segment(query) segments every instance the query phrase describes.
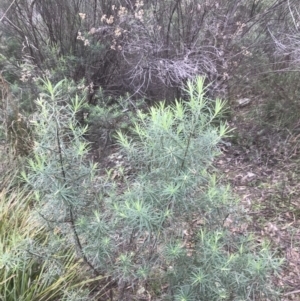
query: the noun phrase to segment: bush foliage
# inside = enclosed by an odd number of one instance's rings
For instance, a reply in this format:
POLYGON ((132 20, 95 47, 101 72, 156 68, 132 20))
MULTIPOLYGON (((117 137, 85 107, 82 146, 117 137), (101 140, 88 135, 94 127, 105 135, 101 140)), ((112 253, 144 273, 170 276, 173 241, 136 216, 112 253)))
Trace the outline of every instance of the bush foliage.
POLYGON ((117 297, 119 301, 128 298, 128 286, 134 294, 148 291, 165 300, 254 300, 258 298, 275 298, 269 276, 278 269, 280 262, 273 257, 266 245, 256 245, 251 237, 241 237, 233 235, 225 224, 229 214, 233 216, 237 206, 229 188, 218 183, 217 177, 209 172, 212 161, 218 153, 218 144, 228 132, 226 125, 213 126, 213 121, 221 113, 225 103, 218 99, 213 103, 205 98, 204 79, 198 78, 196 82, 188 82, 186 92, 189 97, 186 101, 178 100, 170 108, 163 103, 151 108, 148 113, 139 112, 138 117, 129 135, 118 131, 117 140, 123 151, 125 159, 131 168, 131 174, 121 168, 118 174, 124 177, 120 184, 110 173, 99 178, 96 165, 86 161, 89 144, 83 139, 86 129, 79 126, 75 116, 83 103, 78 96, 68 99, 61 93, 62 81, 53 86, 49 80, 43 81, 45 91, 37 101, 39 119, 35 123, 35 142, 34 155, 28 162, 28 173, 22 173, 24 178, 36 195, 35 207, 38 220, 55 233, 59 233, 66 245, 75 246, 78 255, 97 275, 110 276, 118 290, 117 297))
MULTIPOLYGON (((264 105, 258 108, 262 123, 287 127, 296 133, 299 126, 297 111, 299 104, 297 77, 299 70, 299 30, 300 18, 297 0, 284 1, 214 0, 135 1, 35 0, 13 1, 3 0, 0 4, 0 123, 1 153, 7 158, 25 156, 27 164, 20 176, 30 191, 30 207, 10 222, 1 224, 1 232, 13 229, 4 239, 16 236, 19 243, 5 246, 2 240, 1 269, 5 272, 0 282, 1 299, 14 300, 23 297, 37 299, 87 300, 96 297, 117 300, 151 297, 155 300, 274 300, 279 298, 272 285, 271 277, 278 271, 281 263, 265 242, 258 244, 252 236, 244 236, 235 231, 240 225, 238 205, 229 188, 217 176, 212 162, 219 153, 219 145, 230 131, 223 121, 226 104, 217 97, 227 96, 231 102, 240 97, 263 96, 264 105), (89 159, 108 161, 107 152, 118 149, 115 169, 106 170, 89 159), (99 286, 95 294, 78 293, 84 283, 94 283, 93 274, 98 276, 99 286), (17 236, 25 219, 29 219, 33 226, 26 235, 17 236), (75 277, 79 267, 90 276, 89 280, 81 282, 75 277), (55 288, 69 286, 63 296, 55 288), (26 257, 15 264, 18 252, 26 257), (71 270, 66 276, 60 266, 71 270)), ((6 175, 23 165, 22 160, 8 160, 1 167, 6 175)), ((11 218, 11 207, 1 207, 1 216, 11 218)), ((6 185, 6 181, 1 182, 1 191, 6 185)), ((4 197, 13 195, 13 189, 4 197)), ((14 186, 20 180, 16 176, 14 186)))

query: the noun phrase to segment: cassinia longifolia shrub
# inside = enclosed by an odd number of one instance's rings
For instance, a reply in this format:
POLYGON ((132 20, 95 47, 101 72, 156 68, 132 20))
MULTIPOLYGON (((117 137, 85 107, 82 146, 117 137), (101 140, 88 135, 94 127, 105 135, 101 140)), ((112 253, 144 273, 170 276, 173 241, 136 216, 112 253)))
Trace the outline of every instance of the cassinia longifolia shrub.
POLYGON ((206 99, 203 77, 187 83, 185 90, 186 100, 178 100, 169 106, 162 102, 150 108, 148 112, 138 112, 137 120, 129 133, 117 132, 116 138, 126 161, 130 166, 130 173, 123 172, 123 177, 112 177, 109 171, 106 176, 99 176, 97 165, 87 161, 89 146, 84 137, 87 129, 79 126, 76 117, 84 102, 79 96, 69 99, 62 92, 67 82, 63 81, 53 86, 49 80, 43 80, 44 91, 37 101, 39 120, 35 122, 35 141, 34 156, 29 160, 28 171, 22 175, 36 193, 36 214, 53 232, 53 239, 58 236, 66 244, 75 245, 78 255, 95 273, 110 277, 117 289, 113 300, 125 300, 129 289, 132 294, 151 294, 154 300, 198 301, 231 300, 275 300, 277 295, 272 287, 271 277, 279 268, 281 261, 274 257, 267 244, 256 244, 252 236, 233 234, 226 222, 229 215, 234 219, 237 204, 228 187, 220 184, 215 174, 211 173, 213 160, 219 152, 218 145, 228 132, 228 127, 219 120, 226 104, 218 99, 214 101, 206 99))

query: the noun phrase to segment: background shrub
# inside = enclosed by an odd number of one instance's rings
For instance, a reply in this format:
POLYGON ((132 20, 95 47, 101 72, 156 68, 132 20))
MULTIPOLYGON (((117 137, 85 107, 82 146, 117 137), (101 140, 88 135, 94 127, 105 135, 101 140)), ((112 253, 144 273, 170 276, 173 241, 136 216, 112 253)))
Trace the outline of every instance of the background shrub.
POLYGON ((92 2, 72 0, 64 1, 52 0, 45 3, 41 1, 14 1, 8 10, 10 3, 3 1, 1 5, 3 13, 1 26, 3 31, 1 55, 7 78, 12 80, 18 78, 27 81, 38 74, 50 76, 53 81, 59 81, 65 77, 72 78, 76 82, 84 79, 85 85, 90 87, 89 102, 93 103, 96 91, 101 87, 112 96, 128 93, 157 100, 163 99, 170 100, 180 97, 181 89, 188 79, 192 79, 198 75, 204 75, 210 84, 211 93, 215 95, 226 95, 234 85, 235 81, 245 80, 250 76, 283 63, 298 62, 297 42, 298 20, 297 1, 252 1, 240 0, 233 2, 215 0, 203 3, 196 1, 125 1, 122 5, 113 0, 92 2), (21 75, 18 66, 22 66, 21 75))

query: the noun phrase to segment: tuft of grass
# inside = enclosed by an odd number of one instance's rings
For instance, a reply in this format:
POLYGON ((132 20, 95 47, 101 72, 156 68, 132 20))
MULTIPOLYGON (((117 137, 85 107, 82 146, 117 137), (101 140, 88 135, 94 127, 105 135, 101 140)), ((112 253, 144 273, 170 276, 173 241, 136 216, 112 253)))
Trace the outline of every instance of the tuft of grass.
POLYGON ((73 296, 80 295, 83 291, 85 296, 79 300, 92 300, 92 298, 88 296, 89 292, 83 289, 88 284, 90 284, 100 279, 93 279, 85 280, 80 275, 81 264, 77 259, 73 249, 65 250, 65 253, 57 254, 53 254, 43 257, 37 254, 32 254, 29 250, 29 244, 36 243, 42 244, 46 242, 48 235, 43 228, 31 221, 30 216, 32 208, 32 193, 30 193, 24 188, 12 185, 15 179, 5 180, 6 187, 12 188, 0 190, 0 300, 11 301, 25 301, 78 300, 73 296), (50 270, 51 265, 48 262, 54 260, 60 268, 56 271, 50 270))

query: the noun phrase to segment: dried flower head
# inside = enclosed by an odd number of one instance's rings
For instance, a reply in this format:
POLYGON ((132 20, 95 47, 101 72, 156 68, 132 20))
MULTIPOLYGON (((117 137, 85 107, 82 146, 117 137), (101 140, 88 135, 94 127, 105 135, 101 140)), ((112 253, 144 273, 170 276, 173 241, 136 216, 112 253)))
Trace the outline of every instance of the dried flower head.
POLYGON ((79 40, 84 40, 84 38, 81 33, 82 32, 78 31, 77 38, 79 40))
POLYGON ((122 29, 118 26, 117 26, 114 32, 115 37, 117 37, 121 36, 122 32, 122 29))
POLYGON ((92 27, 88 33, 89 35, 93 35, 96 31, 96 28, 92 27))
POLYGON ((143 21, 144 10, 142 9, 140 10, 135 12, 135 18, 141 21, 142 23, 143 21))
POLYGON ((86 14, 84 13, 79 13, 80 18, 83 20, 86 18, 86 14))
POLYGON ((126 8, 122 6, 121 5, 118 12, 118 16, 121 17, 125 17, 123 16, 127 15, 128 12, 126 8))
POLYGON ((144 2, 141 0, 137 0, 135 4, 136 10, 140 10, 138 9, 144 6, 144 2))
POLYGON ((114 21, 114 16, 111 15, 107 20, 106 18, 106 23, 108 24, 112 24, 114 21))

